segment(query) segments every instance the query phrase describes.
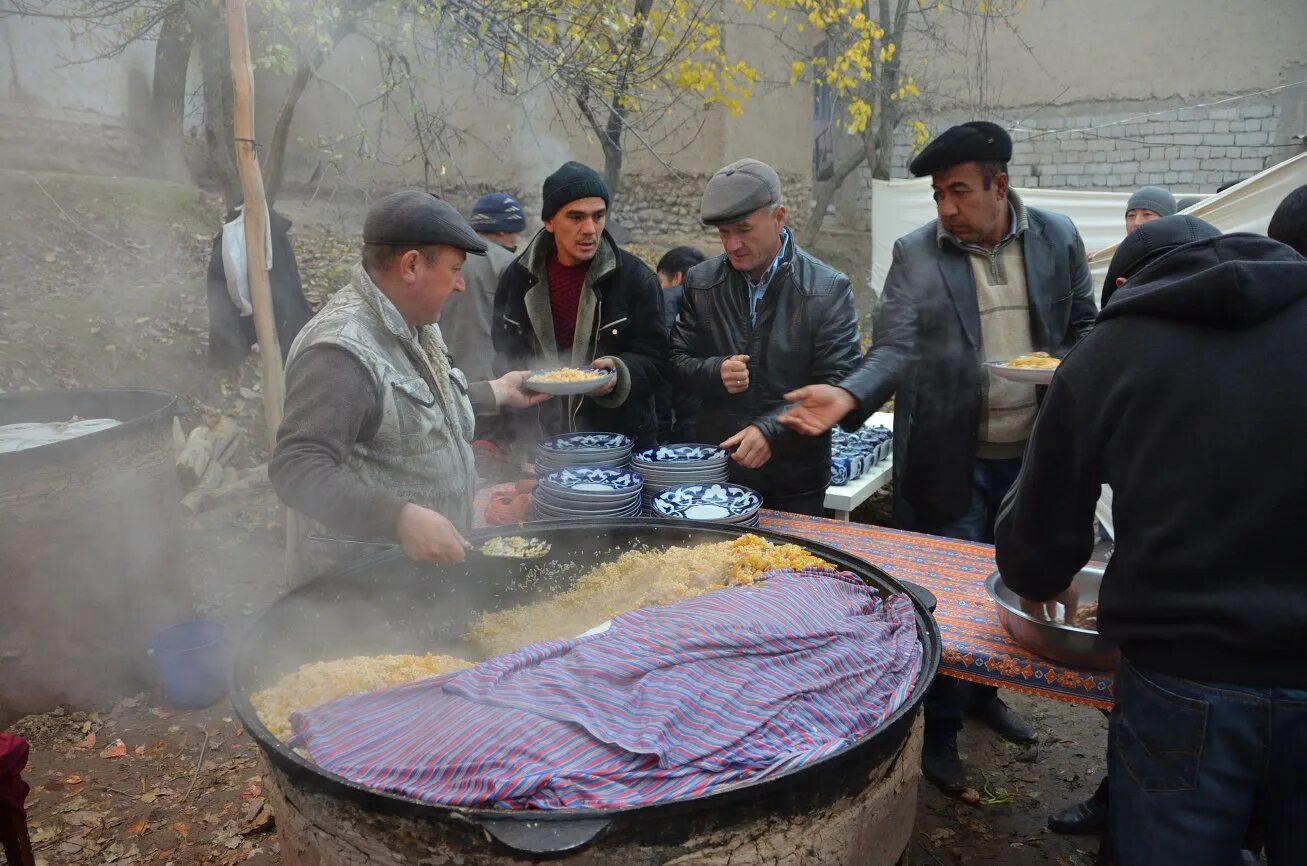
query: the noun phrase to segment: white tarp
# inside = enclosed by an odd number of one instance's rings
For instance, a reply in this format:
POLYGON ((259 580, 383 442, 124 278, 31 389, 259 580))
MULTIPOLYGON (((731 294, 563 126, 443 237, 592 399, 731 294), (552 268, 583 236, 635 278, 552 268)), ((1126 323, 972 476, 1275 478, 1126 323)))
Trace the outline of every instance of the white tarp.
MULTIPOLYGON (((1207 220, 1224 232, 1245 231, 1264 233, 1275 208, 1289 192, 1307 182, 1307 153, 1293 157, 1184 211, 1207 220)), ((1097 294, 1100 290, 1112 253, 1124 234, 1124 211, 1130 192, 1096 192, 1017 188, 1024 202, 1029 206, 1065 214, 1075 223, 1089 251, 1098 251, 1090 265, 1097 294)), ((909 180, 873 181, 871 283, 879 295, 891 262, 895 240, 936 218, 929 177, 909 180)), ((1177 199, 1200 193, 1171 190, 1177 199)))

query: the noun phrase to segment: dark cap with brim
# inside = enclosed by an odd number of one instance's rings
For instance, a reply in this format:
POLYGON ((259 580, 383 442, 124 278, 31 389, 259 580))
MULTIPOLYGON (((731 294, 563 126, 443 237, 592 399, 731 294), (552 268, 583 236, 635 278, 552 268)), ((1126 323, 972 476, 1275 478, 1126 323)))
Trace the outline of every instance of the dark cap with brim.
POLYGON ((1012 155, 1012 141, 1007 132, 996 124, 985 121, 973 121, 949 128, 929 143, 909 164, 909 171, 916 177, 931 175, 939 171, 968 162, 1009 162, 1012 155))
POLYGON ((365 244, 418 247, 440 245, 453 247, 472 254, 485 255, 488 245, 469 225, 452 205, 430 193, 417 190, 405 190, 388 195, 380 200, 368 211, 363 228, 363 240, 365 244))
POLYGON ((706 186, 701 205, 701 221, 708 226, 719 226, 740 220, 761 209, 778 206, 782 201, 781 179, 772 167, 756 159, 744 158, 717 170, 706 186))
POLYGON ((1109 265, 1102 292, 1102 302, 1104 306, 1116 290, 1116 282, 1120 277, 1128 279, 1147 265, 1179 247, 1189 243, 1221 236, 1221 231, 1205 221, 1191 215, 1174 215, 1147 222, 1139 226, 1122 241, 1115 252, 1109 265))

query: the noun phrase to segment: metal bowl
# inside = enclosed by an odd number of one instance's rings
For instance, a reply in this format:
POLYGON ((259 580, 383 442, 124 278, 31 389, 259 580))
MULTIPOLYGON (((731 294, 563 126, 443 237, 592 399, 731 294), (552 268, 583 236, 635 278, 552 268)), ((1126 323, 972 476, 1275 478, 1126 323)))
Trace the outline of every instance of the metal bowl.
MULTIPOLYGON (((1040 656, 1073 666, 1101 670, 1114 670, 1119 660, 1119 649, 1116 643, 1096 631, 1033 618, 1021 610, 1018 596, 1003 583, 1000 573, 996 570, 986 581, 986 590, 994 602, 1000 620, 1013 639, 1024 648, 1040 656)), ((1073 579, 1072 585, 1078 590, 1081 604, 1097 603, 1104 570, 1101 566, 1085 566, 1073 579)))

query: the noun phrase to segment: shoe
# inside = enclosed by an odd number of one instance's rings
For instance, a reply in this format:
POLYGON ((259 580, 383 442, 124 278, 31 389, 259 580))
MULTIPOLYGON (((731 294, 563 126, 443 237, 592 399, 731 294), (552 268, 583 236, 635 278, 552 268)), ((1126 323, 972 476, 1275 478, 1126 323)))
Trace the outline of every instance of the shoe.
POLYGON ((955 795, 966 789, 966 774, 959 755, 956 742, 956 733, 943 736, 928 738, 923 745, 922 758, 922 772, 927 779, 944 793, 955 795))
POLYGON ((1099 835, 1106 829, 1109 809, 1106 802, 1091 798, 1050 815, 1047 820, 1047 826, 1053 832, 1066 835, 1099 835))
POLYGON ((1033 744, 1037 739, 1036 731, 1023 718, 1009 707, 997 696, 976 707, 968 707, 966 711, 968 715, 981 721, 1008 741, 1021 745, 1033 744))

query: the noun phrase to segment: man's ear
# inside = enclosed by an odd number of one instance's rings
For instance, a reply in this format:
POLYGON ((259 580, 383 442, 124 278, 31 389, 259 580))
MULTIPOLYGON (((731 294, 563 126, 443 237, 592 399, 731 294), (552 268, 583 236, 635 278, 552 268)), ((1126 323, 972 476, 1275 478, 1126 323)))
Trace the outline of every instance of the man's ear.
POLYGON ((999 172, 994 179, 994 185, 998 198, 1006 198, 1009 187, 1009 175, 1005 172, 999 172))
POLYGON ((406 280, 413 280, 416 276, 416 266, 418 258, 422 256, 422 251, 415 249, 406 250, 400 257, 399 264, 399 273, 401 277, 406 280))

